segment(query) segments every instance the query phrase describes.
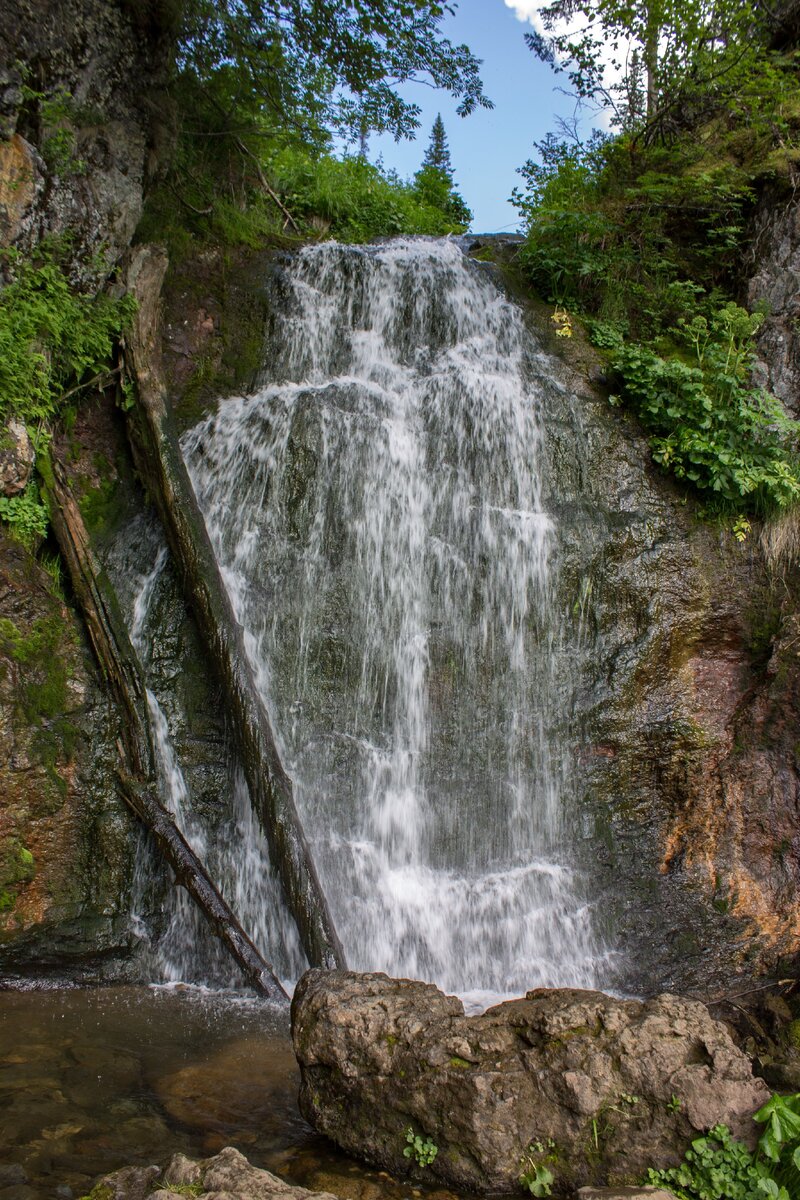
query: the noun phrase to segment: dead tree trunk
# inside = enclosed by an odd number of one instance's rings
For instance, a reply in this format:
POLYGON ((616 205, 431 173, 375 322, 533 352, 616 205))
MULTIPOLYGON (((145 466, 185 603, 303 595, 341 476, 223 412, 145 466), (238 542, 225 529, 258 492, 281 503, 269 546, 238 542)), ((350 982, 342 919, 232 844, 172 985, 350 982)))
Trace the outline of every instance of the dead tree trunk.
POLYGON ((148 828, 161 852, 174 871, 177 882, 185 888, 198 905, 213 931, 222 941, 254 989, 269 998, 287 1000, 287 994, 250 939, 236 922, 231 910, 209 877, 200 861, 152 790, 128 777, 121 777, 120 782, 123 795, 132 810, 148 828))
POLYGON ((139 303, 128 341, 128 353, 138 392, 138 405, 129 414, 129 429, 136 465, 159 513, 197 625, 223 687, 253 804, 269 842, 272 858, 310 963, 319 968, 344 967, 344 956, 295 807, 291 783, 281 763, 268 718, 246 654, 242 629, 237 621, 178 445, 157 356, 160 290, 167 263, 165 254, 156 247, 140 247, 129 271, 128 287, 139 303))
POLYGON ((120 776, 123 798, 150 831, 181 884, 195 900, 212 929, 225 946, 256 991, 272 999, 288 999, 282 985, 243 930, 165 808, 159 802, 152 787, 154 755, 143 680, 139 660, 131 644, 111 585, 95 560, 81 513, 73 497, 63 465, 53 456, 45 485, 53 530, 66 565, 99 668, 121 713, 120 776))

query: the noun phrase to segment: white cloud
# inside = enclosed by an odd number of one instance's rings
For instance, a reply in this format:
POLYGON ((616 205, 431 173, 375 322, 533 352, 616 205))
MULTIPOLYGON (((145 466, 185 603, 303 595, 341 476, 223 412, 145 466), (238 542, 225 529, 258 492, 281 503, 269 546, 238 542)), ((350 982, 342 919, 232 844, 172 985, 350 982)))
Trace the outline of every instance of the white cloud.
POLYGON ((514 13, 518 20, 529 23, 533 25, 537 25, 536 16, 541 4, 541 0, 505 0, 506 6, 514 11, 514 13))

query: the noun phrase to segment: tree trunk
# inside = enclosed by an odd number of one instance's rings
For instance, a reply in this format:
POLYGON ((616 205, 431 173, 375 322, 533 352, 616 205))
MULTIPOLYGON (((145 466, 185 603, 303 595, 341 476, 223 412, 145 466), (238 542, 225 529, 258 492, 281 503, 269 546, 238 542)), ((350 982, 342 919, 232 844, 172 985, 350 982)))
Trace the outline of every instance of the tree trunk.
POLYGON ((262 959, 257 949, 236 921, 231 910, 209 877, 200 861, 152 790, 136 783, 132 778, 123 776, 119 778, 123 795, 132 810, 148 828, 161 852, 174 871, 177 882, 185 888, 199 906, 214 933, 220 938, 255 990, 273 1000, 288 1000, 287 994, 274 974, 272 967, 262 959))
POLYGON ((83 519, 70 487, 63 465, 53 456, 42 470, 52 526, 101 672, 121 713, 121 739, 118 745, 122 770, 120 778, 123 797, 151 833, 181 883, 197 903, 215 935, 219 937, 256 991, 270 999, 289 999, 269 964, 263 959, 212 882, 201 863, 153 792, 151 783, 154 758, 144 683, 139 660, 130 642, 112 586, 94 558, 83 519))
POLYGON ((344 957, 294 804, 291 783, 280 761, 270 725, 245 649, 242 629, 237 621, 179 448, 157 356, 160 290, 167 264, 166 255, 156 247, 141 247, 136 253, 128 275, 128 287, 139 303, 128 341, 128 353, 139 396, 137 406, 129 412, 129 430, 136 464, 161 518, 193 614, 224 691, 253 804, 269 842, 271 854, 310 964, 325 968, 345 967, 344 957))
POLYGON ((649 0, 646 7, 646 19, 644 49, 644 60, 646 72, 646 121, 651 121, 655 115, 658 99, 658 68, 659 38, 661 19, 661 0, 649 0))

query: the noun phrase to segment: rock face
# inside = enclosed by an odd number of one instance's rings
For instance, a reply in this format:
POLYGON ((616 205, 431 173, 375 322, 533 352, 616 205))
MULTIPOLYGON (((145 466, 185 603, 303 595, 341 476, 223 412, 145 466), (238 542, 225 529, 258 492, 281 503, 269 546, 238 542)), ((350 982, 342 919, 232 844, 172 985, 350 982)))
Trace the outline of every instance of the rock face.
POLYGON ((187 1195, 198 1196, 210 1193, 217 1197, 240 1197, 254 1200, 337 1200, 330 1193, 309 1191, 289 1184, 267 1171, 253 1167, 241 1153, 232 1147, 227 1147, 210 1159, 194 1161, 180 1154, 174 1156, 162 1171, 155 1167, 125 1168, 102 1179, 92 1194, 110 1200, 176 1200, 187 1195))
POLYGON ((162 91, 168 63, 167 36, 178 7, 164 0, 143 4, 92 0, 7 0, 0 12, 0 243, 29 250, 44 237, 69 233, 75 274, 86 283, 100 283, 128 246, 141 215, 145 180, 156 169, 171 111, 162 91))
POLYGON ((23 547, 0 532, 0 854, 0 972, 10 976, 18 969, 41 971, 54 967, 63 973, 127 947, 127 889, 134 847, 132 826, 113 790, 114 736, 107 706, 89 672, 75 621, 48 576, 23 547))
POLYGON ((541 989, 472 1017, 465 1017, 461 1003, 431 985, 374 974, 309 971, 299 982, 292 1005, 293 1038, 302 1076, 300 1107, 307 1119, 346 1150, 394 1172, 437 1179, 467 1191, 519 1191, 521 1173, 546 1165, 554 1174, 558 1194, 588 1183, 636 1183, 648 1166, 676 1165, 689 1138, 721 1121, 749 1142, 755 1129, 749 1117, 770 1094, 720 1023, 700 1003, 664 994, 646 1002, 618 1000, 598 992, 541 989), (437 1151, 429 1165, 419 1164, 431 1142, 437 1151), (406 1158, 409 1131, 421 1141, 406 1158))
MULTIPOLYGON (((578 397, 573 409, 547 425, 553 463, 544 504, 568 531, 563 550, 561 603, 584 616, 584 636, 592 641, 592 657, 577 700, 578 780, 582 800, 571 843, 582 857, 617 954, 605 986, 639 995, 665 990, 720 994, 735 980, 777 969, 791 975, 786 959, 800 951, 800 842, 796 817, 800 790, 795 749, 800 741, 800 660, 797 649, 800 574, 796 562, 769 563, 762 552, 756 527, 742 545, 724 525, 698 520, 695 500, 656 469, 635 420, 612 413, 598 388, 588 384, 602 365, 576 337, 570 346, 550 346, 569 360, 561 375, 565 391, 578 397), (586 447, 583 475, 573 474, 569 450, 577 441, 586 447)), ((531 304, 532 323, 541 337, 550 318, 531 304)))
POLYGON ((767 316, 758 339, 764 385, 780 399, 793 416, 800 416, 800 336, 797 322, 800 315, 800 291, 797 286, 800 275, 800 212, 793 189, 787 188, 785 192, 777 191, 768 192, 760 203, 753 221, 753 253, 756 269, 748 285, 747 299, 749 305, 767 304, 767 316))

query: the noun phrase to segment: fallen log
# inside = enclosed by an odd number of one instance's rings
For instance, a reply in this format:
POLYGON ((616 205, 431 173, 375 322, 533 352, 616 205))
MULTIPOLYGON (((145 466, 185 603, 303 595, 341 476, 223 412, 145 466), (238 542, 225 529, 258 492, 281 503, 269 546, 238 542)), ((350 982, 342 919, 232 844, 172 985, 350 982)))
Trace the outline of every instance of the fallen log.
POLYGON ((92 554, 88 534, 62 463, 53 455, 41 468, 52 527, 101 673, 121 713, 120 784, 123 797, 137 817, 145 824, 175 873, 176 879, 192 896, 211 927, 257 992, 271 999, 289 999, 268 961, 264 960, 209 877, 206 870, 154 793, 152 779, 155 758, 143 677, 139 660, 127 634, 112 585, 92 554))
POLYGON ((295 806, 291 783, 279 758, 270 723, 245 650, 243 630, 236 619, 178 444, 158 359, 160 290, 167 264, 166 254, 159 247, 145 246, 136 250, 128 275, 128 288, 139 304, 127 341, 128 360, 137 385, 138 403, 127 412, 129 433, 136 466, 159 514, 195 620, 223 688, 253 805, 269 842, 271 855, 308 959, 313 966, 332 969, 345 966, 344 956, 295 806))
POLYGON ((251 940, 238 924, 230 908, 207 874, 202 864, 153 791, 126 776, 120 776, 121 791, 130 808, 148 828, 161 852, 174 871, 176 880, 194 899, 216 936, 220 938, 255 990, 272 999, 288 1000, 288 996, 270 966, 261 956, 251 940))
POLYGON ((74 594, 80 608, 92 648, 103 678, 122 714, 121 733, 129 772, 142 778, 152 777, 154 763, 143 679, 137 656, 132 646, 112 587, 93 555, 83 517, 72 493, 63 465, 53 454, 40 466, 51 525, 68 572, 74 594))

